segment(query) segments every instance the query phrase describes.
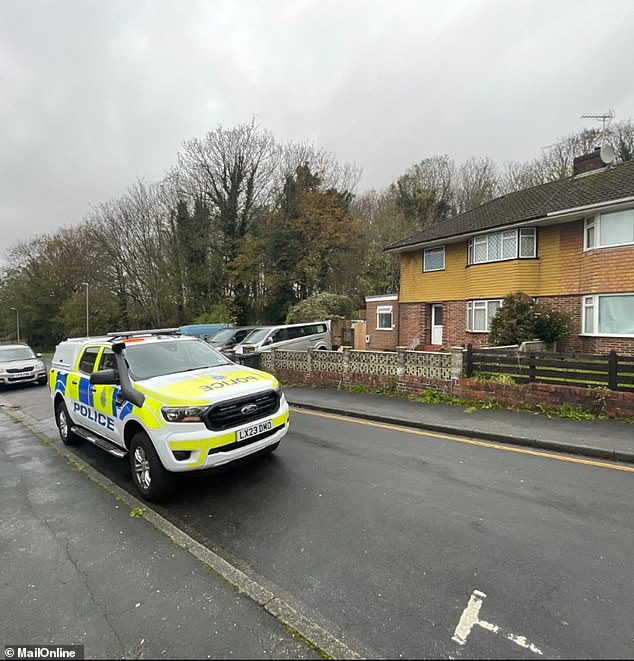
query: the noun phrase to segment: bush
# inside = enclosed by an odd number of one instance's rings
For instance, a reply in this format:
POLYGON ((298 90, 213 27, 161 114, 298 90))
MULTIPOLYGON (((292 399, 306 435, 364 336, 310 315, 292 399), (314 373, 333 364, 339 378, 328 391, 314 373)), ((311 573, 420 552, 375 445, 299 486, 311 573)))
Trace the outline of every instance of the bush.
POLYGON ((491 322, 489 341, 494 346, 514 345, 527 341, 538 339, 550 345, 569 336, 571 329, 571 321, 568 315, 550 309, 536 302, 524 292, 515 292, 505 297, 502 305, 491 322))
POLYGON ((308 298, 298 303, 290 309, 286 317, 286 323, 299 323, 331 319, 351 319, 356 309, 353 300, 345 295, 339 295, 326 292, 323 292, 314 296, 308 298))

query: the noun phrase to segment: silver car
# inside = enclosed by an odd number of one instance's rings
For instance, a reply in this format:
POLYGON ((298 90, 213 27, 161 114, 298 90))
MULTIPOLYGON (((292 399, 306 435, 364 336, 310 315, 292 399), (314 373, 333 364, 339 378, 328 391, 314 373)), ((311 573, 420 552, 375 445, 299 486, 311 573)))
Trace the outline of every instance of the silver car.
POLYGON ((40 353, 34 353, 32 349, 26 344, 12 344, 10 345, 0 345, 0 385, 10 385, 22 383, 36 383, 42 385, 47 384, 47 370, 40 353))

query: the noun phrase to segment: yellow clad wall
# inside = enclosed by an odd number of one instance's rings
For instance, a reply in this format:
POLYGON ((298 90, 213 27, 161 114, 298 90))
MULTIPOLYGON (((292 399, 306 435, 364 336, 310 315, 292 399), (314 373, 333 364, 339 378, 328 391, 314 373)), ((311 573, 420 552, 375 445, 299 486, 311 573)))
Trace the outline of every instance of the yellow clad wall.
POLYGON ((401 254, 400 269, 400 301, 404 303, 462 300, 477 298, 501 298, 511 292, 521 290, 532 296, 549 296, 560 294, 560 226, 543 227, 538 230, 538 259, 519 259, 467 266, 467 242, 445 245, 445 267, 443 271, 423 273, 422 268, 423 250, 401 254))

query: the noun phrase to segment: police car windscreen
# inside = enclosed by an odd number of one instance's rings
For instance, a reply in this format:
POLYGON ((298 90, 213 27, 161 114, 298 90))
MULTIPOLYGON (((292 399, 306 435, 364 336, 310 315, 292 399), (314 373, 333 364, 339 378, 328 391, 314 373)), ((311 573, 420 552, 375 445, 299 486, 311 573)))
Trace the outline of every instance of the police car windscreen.
POLYGON ((136 380, 145 379, 168 374, 197 370, 231 364, 229 360, 206 343, 197 339, 187 340, 180 339, 131 345, 126 347, 125 356, 133 376, 136 380))

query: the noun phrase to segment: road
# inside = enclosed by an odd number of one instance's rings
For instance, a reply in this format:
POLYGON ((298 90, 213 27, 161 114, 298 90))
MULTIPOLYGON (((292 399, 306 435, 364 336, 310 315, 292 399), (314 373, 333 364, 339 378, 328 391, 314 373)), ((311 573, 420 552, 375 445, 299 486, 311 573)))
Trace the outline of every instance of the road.
MULTIPOLYGON (((392 658, 632 658, 634 654, 631 596, 634 592, 631 551, 634 546, 634 468, 600 462, 582 464, 562 454, 561 459, 490 447, 464 438, 427 434, 321 414, 292 411, 291 430, 276 454, 234 470, 181 479, 178 497, 156 510, 194 537, 286 596, 290 602, 350 643, 370 651, 370 656, 392 658)), ((47 388, 32 387, 0 392, 0 396, 41 420, 51 418, 47 388)), ((87 444, 76 450, 83 458, 125 488, 133 490, 126 465, 87 444)))

